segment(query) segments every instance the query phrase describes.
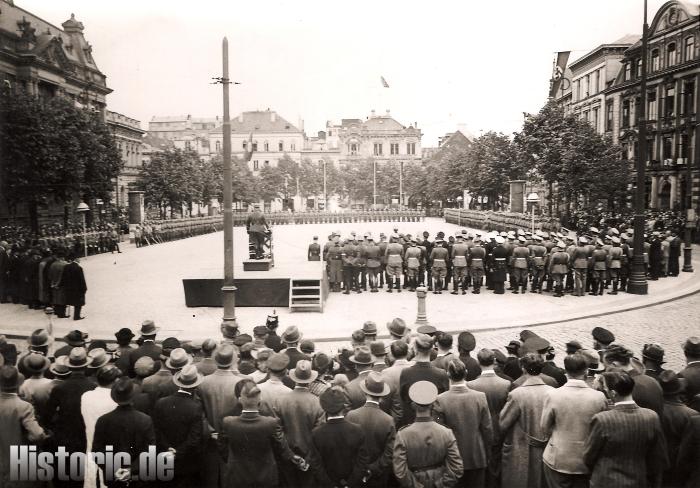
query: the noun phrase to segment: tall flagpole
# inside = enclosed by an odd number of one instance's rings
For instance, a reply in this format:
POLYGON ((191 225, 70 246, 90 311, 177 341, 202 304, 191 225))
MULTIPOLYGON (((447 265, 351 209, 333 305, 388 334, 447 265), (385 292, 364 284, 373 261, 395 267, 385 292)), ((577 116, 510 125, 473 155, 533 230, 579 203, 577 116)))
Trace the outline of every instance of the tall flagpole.
POLYGON ((231 129, 229 107, 229 87, 230 83, 228 61, 228 42, 225 36, 222 43, 223 59, 223 75, 221 81, 223 89, 223 185, 224 217, 223 221, 224 231, 224 283, 222 288, 224 311, 222 325, 237 327, 235 313, 235 294, 236 288, 234 282, 234 254, 233 231, 232 186, 231 135, 231 129))
POLYGON ((646 277, 646 267, 644 262, 645 204, 646 187, 645 176, 645 167, 647 159, 647 124, 646 120, 647 58, 648 25, 647 20, 647 0, 644 0, 644 19, 642 37, 640 96, 640 103, 637 120, 638 126, 638 150, 636 156, 636 179, 635 212, 633 223, 634 232, 633 241, 633 256, 630 277, 627 289, 627 293, 643 295, 648 293, 648 283, 646 277))
POLYGON ((375 208, 376 208, 377 202, 377 195, 376 180, 376 176, 377 166, 376 159, 373 159, 373 203, 375 208))

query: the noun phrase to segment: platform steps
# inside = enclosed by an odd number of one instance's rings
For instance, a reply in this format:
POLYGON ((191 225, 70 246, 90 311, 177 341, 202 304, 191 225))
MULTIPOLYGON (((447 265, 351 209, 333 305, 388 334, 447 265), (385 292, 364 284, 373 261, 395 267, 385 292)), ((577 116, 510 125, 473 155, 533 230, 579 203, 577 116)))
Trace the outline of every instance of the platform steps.
POLYGON ((320 312, 323 312, 323 296, 322 283, 321 279, 292 279, 290 281, 289 305, 290 311, 313 308, 320 312))

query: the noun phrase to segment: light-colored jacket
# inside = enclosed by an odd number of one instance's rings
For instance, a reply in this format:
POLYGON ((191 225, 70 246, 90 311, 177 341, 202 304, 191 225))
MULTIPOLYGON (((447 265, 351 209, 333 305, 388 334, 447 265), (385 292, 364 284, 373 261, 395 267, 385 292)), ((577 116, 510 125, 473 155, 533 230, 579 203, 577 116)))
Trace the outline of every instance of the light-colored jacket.
MULTIPOLYGON (((110 412, 118 406, 111 398, 111 388, 98 387, 93 390, 83 393, 80 404, 81 406, 81 412, 85 426, 87 443, 86 448, 87 453, 92 452, 92 446, 97 420, 103 415, 110 412)), ((86 463, 86 472, 83 484, 83 488, 95 488, 98 466, 89 456, 86 463)))
POLYGON ((543 462, 550 468, 555 471, 567 474, 585 474, 589 472, 583 461, 583 448, 588 437, 593 416, 607 408, 607 402, 604 394, 591 388, 582 380, 570 379, 560 388, 549 391, 545 399, 544 409, 542 415, 542 429, 545 435, 549 440, 543 454, 543 462))

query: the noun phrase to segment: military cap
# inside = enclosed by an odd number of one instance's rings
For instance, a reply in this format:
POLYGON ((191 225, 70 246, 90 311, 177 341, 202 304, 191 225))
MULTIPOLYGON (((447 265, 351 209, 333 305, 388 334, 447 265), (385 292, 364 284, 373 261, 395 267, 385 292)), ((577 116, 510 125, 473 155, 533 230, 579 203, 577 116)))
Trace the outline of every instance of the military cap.
POLYGON ((602 327, 595 327, 592 331, 592 335, 595 340, 603 344, 609 344, 615 341, 615 336, 608 330, 602 327))
POLYGON ((410 400, 416 404, 426 406, 434 403, 438 395, 438 389, 431 381, 419 381, 410 386, 408 393, 410 400))
POLYGON ((458 334, 458 348, 467 351, 471 351, 475 349, 476 343, 474 335, 470 332, 466 331, 458 334))
POLYGON ((541 242, 543 241, 543 237, 540 235, 535 235, 534 238, 536 241, 541 242))
POLYGON ((338 414, 345 408, 346 396, 343 389, 340 387, 334 386, 327 389, 319 396, 320 405, 327 414, 332 415, 338 414))
POLYGON ((563 250, 566 248, 566 247, 565 243, 561 241, 557 241, 556 246, 556 248, 563 250))
POLYGON ((580 244, 586 244, 588 243, 588 239, 584 236, 581 236, 579 239, 580 244))
POLYGON ((543 338, 539 337, 530 337, 523 342, 523 350, 526 352, 545 352, 550 346, 550 342, 543 338))
POLYGON ((501 244, 503 244, 505 242, 504 238, 500 236, 496 236, 495 239, 496 243, 501 244))
POLYGON ((590 232, 594 234, 599 234, 600 232, 598 228, 594 227, 590 227, 590 232))
POLYGON ((620 238, 616 236, 615 236, 611 239, 614 244, 620 244, 621 242, 620 238))
POLYGON ((268 369, 274 372, 280 372, 286 369, 289 364, 290 360, 288 355, 284 353, 272 353, 267 362, 268 369))
POLYGON ((526 238, 524 236, 520 236, 518 239, 518 240, 520 243, 524 243, 526 242, 526 238))
POLYGON ((417 347, 424 350, 433 347, 433 338, 428 335, 423 333, 419 333, 415 339, 415 343, 417 347))
POLYGON ((626 233, 622 233, 620 236, 621 241, 622 240, 626 240, 629 239, 630 236, 626 233))
POLYGON ((248 334, 240 334, 233 340, 233 344, 236 346, 240 347, 247 343, 252 342, 252 337, 248 334))
POLYGON ((546 231, 542 231, 542 237, 546 239, 550 238, 550 234, 546 231))
POLYGON ((421 334, 425 334, 431 336, 437 332, 437 330, 434 326, 430 325, 423 325, 421 326, 420 326, 416 329, 417 333, 421 334))

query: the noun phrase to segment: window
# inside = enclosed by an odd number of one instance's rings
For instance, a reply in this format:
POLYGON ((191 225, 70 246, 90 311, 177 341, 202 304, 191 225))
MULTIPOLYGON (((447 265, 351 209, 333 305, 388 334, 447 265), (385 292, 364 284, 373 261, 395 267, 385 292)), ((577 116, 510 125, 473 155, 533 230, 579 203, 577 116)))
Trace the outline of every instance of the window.
POLYGON ((659 51, 658 49, 654 49, 651 53, 651 71, 658 71, 660 68, 659 51))
POLYGON ((673 157, 673 138, 670 136, 665 136, 663 139, 663 153, 662 158, 664 162, 664 165, 668 165, 670 161, 673 157))
POLYGON ((265 160, 264 162, 264 166, 267 167, 271 166, 270 165, 270 164, 269 160, 265 160))
POLYGON ((598 92, 599 78, 599 71, 597 70, 592 73, 591 78, 591 91, 590 89, 591 94, 595 94, 598 92))
POLYGON ((636 78, 641 78, 642 70, 642 60, 640 59, 638 59, 636 63, 636 78))
POLYGON ((414 143, 407 143, 407 154, 411 155, 415 155, 416 144, 414 143))
POLYGON ((295 148, 295 144, 293 141, 290 145, 290 149, 291 151, 295 151, 296 150, 295 148))
POLYGON ((683 114, 687 115, 695 113, 695 82, 691 80, 686 80, 683 85, 683 114))
POLYGON ((191 141, 185 141, 185 149, 187 150, 191 150, 191 141))
POLYGON ((647 120, 656 120, 658 117, 658 108, 656 96, 656 92, 653 91, 648 94, 647 111, 647 120))
POLYGON ((332 130, 328 130, 328 136, 332 136, 332 130))
POLYGON ((613 123, 614 111, 613 113, 614 106, 612 100, 610 100, 608 104, 606 106, 606 123, 605 130, 610 132, 613 128, 613 123))
POLYGON ((686 62, 695 58, 695 38, 692 36, 685 39, 684 50, 684 60, 686 62))
POLYGON ((589 96, 590 92, 590 76, 588 75, 586 75, 584 79, 584 98, 589 96))
POLYGON ((666 89, 666 95, 664 103, 664 113, 665 117, 669 118, 674 117, 675 113, 675 90, 672 86, 666 89))
POLYGON ((679 140, 677 154, 677 158, 683 158, 687 161, 689 157, 689 151, 690 147, 689 142, 689 138, 687 134, 681 134, 679 140))
POLYGON ((598 130, 599 114, 599 109, 600 108, 596 107, 592 109, 592 117, 591 121, 592 125, 596 131, 598 130))
POLYGON ((254 141, 252 144, 252 150, 253 152, 257 152, 258 150, 258 145, 257 141, 254 141))
POLYGON ((622 104, 622 127, 626 128, 630 126, 630 100, 624 100, 622 104))
POLYGON ((382 145, 383 147, 382 143, 374 143, 374 154, 375 156, 379 156, 383 154, 382 145))
POLYGON ((269 152, 269 144, 266 140, 264 143, 264 150, 265 152, 269 152))
POLYGON ((360 146, 356 143, 350 143, 349 146, 349 153, 354 156, 358 154, 358 146, 360 146))
POLYGON ((667 62, 666 66, 672 66, 676 64, 676 44, 674 43, 670 43, 667 47, 667 62))
POLYGON ((583 111, 581 115, 583 120, 587 122, 589 121, 589 111, 583 111))
POLYGON ((390 154, 393 155, 398 155, 399 153, 399 144, 397 143, 391 143, 390 146, 390 154))
POLYGON ((283 141, 279 141, 278 144, 278 151, 283 153, 284 147, 283 141))
POLYGON ((242 143, 242 147, 244 151, 247 151, 247 141, 243 141, 242 143))
POLYGON ((218 141, 218 139, 215 143, 215 149, 217 153, 220 153, 221 151, 221 141, 218 141))
POLYGON ((637 125, 637 120, 639 115, 639 111, 641 106, 641 97, 637 96, 634 100, 634 103, 632 117, 632 123, 633 125, 637 125))
POLYGON ((574 91, 573 89, 574 97, 574 101, 578 101, 581 97, 580 96, 580 80, 576 80, 574 83, 574 91))
POLYGON ((253 171, 258 171, 259 169, 259 162, 258 160, 254 160, 253 163, 253 171))
POLYGON ((631 63, 629 62, 627 63, 625 63, 624 80, 625 81, 629 81, 631 78, 631 63))

